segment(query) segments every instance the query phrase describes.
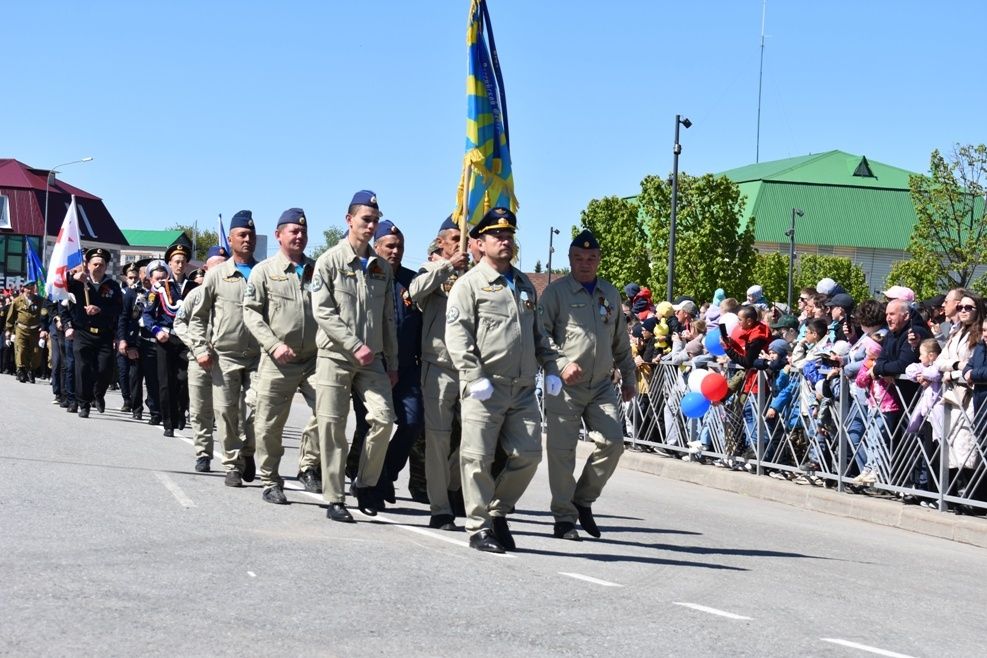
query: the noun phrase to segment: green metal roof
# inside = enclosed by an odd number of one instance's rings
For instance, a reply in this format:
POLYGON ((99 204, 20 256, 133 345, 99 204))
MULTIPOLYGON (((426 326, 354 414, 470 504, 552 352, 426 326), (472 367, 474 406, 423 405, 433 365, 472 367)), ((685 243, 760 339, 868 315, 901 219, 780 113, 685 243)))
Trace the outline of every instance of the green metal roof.
POLYGON ((122 232, 130 245, 139 246, 167 248, 179 240, 185 233, 180 230, 123 230, 122 232))
POLYGON ((866 167, 872 175, 853 175, 865 160, 865 156, 855 155, 836 150, 824 153, 749 165, 719 173, 739 183, 757 180, 779 182, 787 182, 883 189, 908 190, 909 177, 915 173, 866 158, 866 167))

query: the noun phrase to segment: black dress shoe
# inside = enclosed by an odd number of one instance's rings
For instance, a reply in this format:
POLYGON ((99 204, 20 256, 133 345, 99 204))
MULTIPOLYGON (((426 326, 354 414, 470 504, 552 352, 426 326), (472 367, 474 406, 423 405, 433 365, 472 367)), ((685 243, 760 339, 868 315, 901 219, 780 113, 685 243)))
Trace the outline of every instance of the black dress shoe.
POLYGON ((453 514, 457 517, 464 518, 467 516, 465 508, 463 493, 462 488, 454 491, 449 491, 448 495, 453 514))
POLYGON ((152 413, 149 419, 149 423, 148 424, 153 426, 162 424, 162 418, 160 414, 152 413))
POLYGON ((243 482, 242 477, 239 471, 236 470, 226 471, 225 480, 225 486, 238 488, 243 486, 243 482))
POLYGON ((70 402, 66 407, 66 411, 69 413, 77 413, 78 409, 78 405, 74 402, 70 402))
POLYGON ((275 485, 265 488, 262 492, 262 499, 266 502, 279 505, 288 505, 288 500, 280 487, 275 485))
POLYGON ((120 408, 119 411, 123 413, 130 413, 134 410, 129 402, 125 402, 120 408))
POLYGON ((256 463, 253 455, 244 457, 244 467, 242 475, 243 482, 251 482, 255 479, 256 471, 256 463))
POLYGON ((596 538, 600 537, 601 533, 595 521, 591 508, 588 506, 575 505, 578 513, 579 521, 580 525, 587 533, 596 538))
POLYGON ((505 550, 512 551, 516 549, 516 544, 508 525, 506 518, 496 516, 492 518, 492 531, 497 541, 505 550))
POLYGON ((133 419, 138 420, 138 421, 142 420, 142 410, 140 409, 133 409, 131 413, 133 419))
POLYGON ((28 371, 27 375, 29 383, 35 383, 35 376, 33 372, 34 371, 28 371))
POLYGON ((437 515, 432 515, 429 522, 429 528, 447 531, 455 531, 462 530, 461 526, 456 526, 454 517, 452 515, 442 514, 437 515))
POLYGON ((163 434, 165 437, 172 438, 175 436, 174 431, 173 429, 167 428, 163 430, 163 434))
POLYGON ((497 540, 491 531, 484 529, 475 534, 470 537, 469 542, 470 547, 481 552, 504 553, 505 549, 497 540))
POLYGON ((328 519, 339 522, 354 523, 355 521, 343 503, 331 503, 328 508, 326 514, 328 519))
POLYGON ((574 523, 568 522, 554 522, 553 533, 554 537, 574 541, 581 541, 581 537, 579 535, 574 523))
POLYGON ((211 472, 210 459, 208 456, 201 456, 196 459, 195 468, 195 472, 211 472))
POLYGON ((376 516, 378 509, 375 492, 369 487, 354 487, 352 488, 356 497, 359 510, 368 516, 376 516))
POLYGON ((423 504, 431 504, 426 490, 417 488, 411 489, 410 487, 409 491, 412 501, 423 504))
POLYGON ((95 405, 97 410, 101 414, 105 412, 105 398, 101 396, 102 397, 97 397, 95 401, 95 405))
POLYGON ((80 418, 88 418, 90 413, 89 407, 84 405, 79 407, 77 413, 80 418))
POLYGON ((395 488, 393 482, 388 475, 386 478, 382 473, 383 481, 379 483, 379 496, 388 503, 395 504, 396 502, 395 488))
POLYGON ((70 406, 70 401, 66 398, 62 398, 60 401, 60 407, 64 408, 68 408, 69 404, 70 406))
POLYGON ((298 474, 297 478, 303 485, 306 491, 312 493, 322 493, 321 481, 317 477, 314 469, 308 469, 298 474))

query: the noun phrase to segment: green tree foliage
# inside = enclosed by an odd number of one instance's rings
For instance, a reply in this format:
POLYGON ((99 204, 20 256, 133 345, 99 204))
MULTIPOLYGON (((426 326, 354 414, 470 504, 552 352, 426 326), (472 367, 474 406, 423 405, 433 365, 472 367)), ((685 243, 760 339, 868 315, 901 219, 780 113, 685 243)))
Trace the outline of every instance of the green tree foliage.
MULTIPOLYGON (((591 230, 601 245, 602 257, 599 275, 620 288, 632 282, 644 284, 650 277, 649 259, 646 249, 646 237, 638 219, 639 211, 636 205, 619 197, 612 196, 601 199, 593 199, 581 213, 581 226, 577 231, 574 226, 574 234, 585 228, 591 230)), ((566 262, 565 250, 558 249, 562 256, 561 261, 566 262)), ((553 268, 553 273, 561 271, 553 268)))
MULTIPOLYGON (((675 295, 688 295, 698 299, 710 299, 717 288, 723 288, 729 296, 743 297, 755 266, 756 252, 754 245, 755 222, 752 218, 746 227, 741 227, 741 219, 745 205, 738 185, 726 178, 708 174, 698 177, 679 174, 676 236, 675 295)), ((671 200, 671 186, 667 180, 649 175, 641 183, 640 207, 647 217, 648 248, 652 256, 650 281, 655 291, 664 291, 666 286, 671 200)))
POLYGON ((317 258, 323 253, 331 247, 336 245, 343 237, 347 230, 343 227, 331 226, 324 230, 323 239, 323 243, 310 250, 310 255, 312 259, 317 258))
POLYGON ((540 260, 537 260, 533 271, 535 273, 542 273, 543 271, 543 266, 540 260))
POLYGON ((214 230, 196 230, 195 225, 174 224, 167 230, 181 230, 192 240, 195 246, 195 255, 193 259, 203 263, 208 249, 218 244, 218 233, 214 230))
MULTIPOLYGON (((769 301, 785 302, 787 298, 787 287, 789 260, 788 255, 777 252, 771 252, 766 254, 758 253, 751 278, 751 283, 761 285, 765 296, 769 301)), ((793 284, 793 293, 797 296, 798 286, 793 284)))
POLYGON ((905 285, 913 289, 917 296, 925 298, 955 287, 977 287, 987 290, 987 280, 983 275, 976 281, 978 265, 987 261, 987 220, 985 216, 984 197, 987 180, 987 144, 957 146, 948 160, 936 150, 931 153, 929 175, 915 175, 910 178, 910 191, 917 218, 907 250, 911 260, 896 263, 887 280, 888 285, 905 285))
POLYGON ((848 258, 820 255, 803 255, 798 257, 798 269, 794 289, 796 294, 801 287, 813 287, 823 278, 831 278, 842 286, 858 302, 872 297, 872 292, 867 285, 865 272, 848 258))

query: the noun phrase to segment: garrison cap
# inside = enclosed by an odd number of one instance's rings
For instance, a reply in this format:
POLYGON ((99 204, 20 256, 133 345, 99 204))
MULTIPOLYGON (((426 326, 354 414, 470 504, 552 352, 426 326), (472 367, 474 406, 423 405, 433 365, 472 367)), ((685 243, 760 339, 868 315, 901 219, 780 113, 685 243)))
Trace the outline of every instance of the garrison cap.
POLYGON ((22 287, 27 287, 36 286, 38 282, 34 279, 32 279, 27 281, 22 284, 22 287))
POLYGON ((775 330, 784 329, 799 329, 799 321, 794 315, 788 314, 790 315, 783 315, 774 323, 770 324, 770 328, 775 330))
POLYGON ((124 266, 122 271, 124 275, 126 275, 132 272, 136 274, 138 271, 138 267, 136 263, 131 263, 124 266))
POLYGON ((600 249, 600 245, 591 231, 587 229, 584 230, 575 237, 569 247, 573 247, 585 249, 600 249))
POLYGON ((500 229, 510 230, 512 233, 516 231, 517 220, 515 214, 508 209, 500 207, 495 207, 485 214, 478 224, 471 228, 469 232, 469 237, 474 238, 478 238, 487 232, 500 229))
POLYGON ((241 228, 245 228, 254 231, 255 229, 254 221, 252 218, 252 212, 249 210, 241 210, 236 213, 231 220, 230 225, 230 230, 241 228))
POLYGON ((356 205, 362 205, 371 207, 380 210, 375 192, 368 190, 361 190, 355 193, 350 203, 351 206, 356 205))
POLYGON ((374 240, 376 241, 384 237, 392 235, 400 237, 404 237, 402 233, 392 221, 384 219, 378 222, 377 228, 374 235, 374 240))
POLYGON ((439 231, 443 231, 451 229, 460 230, 460 226, 453 218, 451 214, 444 220, 440 226, 439 231))
POLYGON ((90 249, 86 252, 85 257, 86 262, 89 262, 92 258, 99 257, 103 258, 108 264, 110 258, 110 253, 107 249, 100 247, 90 249))
POLYGON ((173 244, 166 250, 164 258, 165 261, 170 261, 175 254, 183 254, 187 259, 191 259, 191 252, 190 248, 183 244, 173 244))
POLYGON ((219 245, 217 245, 209 248, 206 254, 206 260, 218 256, 228 258, 229 256, 225 248, 219 245))
POLYGON ((303 226, 307 226, 307 221, 304 212, 301 208, 289 208, 283 212, 280 216, 276 226, 279 227, 286 224, 295 224, 303 226))

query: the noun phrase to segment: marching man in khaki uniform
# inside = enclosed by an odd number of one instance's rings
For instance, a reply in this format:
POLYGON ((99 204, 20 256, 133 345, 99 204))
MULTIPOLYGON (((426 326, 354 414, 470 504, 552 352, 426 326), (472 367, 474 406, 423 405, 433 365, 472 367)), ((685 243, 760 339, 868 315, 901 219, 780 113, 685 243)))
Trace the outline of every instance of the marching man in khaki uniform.
POLYGON ((6 335, 8 339, 13 338, 18 381, 24 383, 28 381, 35 383, 34 372, 40 364, 41 351, 39 347, 39 339, 47 339, 48 335, 46 328, 48 317, 48 312, 44 305, 44 300, 36 295, 36 282, 32 280, 23 284, 20 294, 12 303, 8 310, 6 321, 6 335))
POLYGON ((515 247, 516 216, 508 209, 493 207, 471 231, 482 257, 477 266, 461 277, 451 289, 447 306, 446 341, 450 357, 460 375, 462 420, 461 467, 470 546, 481 551, 500 553, 516 548, 506 518, 530 483, 541 457, 540 414, 535 392, 535 380, 539 364, 545 369, 546 393, 557 396, 563 386, 556 366, 557 355, 549 343, 538 318, 535 289, 525 275, 511 265, 515 247), (490 471, 498 445, 506 454, 506 464, 495 480, 490 471))
MULTIPOLYGON (((210 370, 203 368, 189 350, 188 377, 189 405, 189 415, 194 437, 194 447, 196 456, 195 471, 200 472, 210 472, 214 449, 214 436, 213 432, 215 420, 213 405, 212 376, 210 370)), ((201 304, 203 288, 199 286, 190 291, 176 314, 173 324, 174 332, 183 343, 189 346, 192 342, 188 334, 188 318, 201 304)), ((206 272, 226 261, 228 256, 224 248, 215 245, 208 250, 204 267, 206 272)), ((206 328, 206 342, 212 341, 211 327, 206 328)))
POLYGON ((422 350, 422 386, 425 416, 425 462, 426 482, 431 514, 429 527, 446 530, 459 530, 454 522, 455 512, 450 497, 457 496, 461 498, 458 450, 452 450, 452 433, 460 412, 460 394, 459 377, 446 348, 446 315, 448 294, 456 280, 467 270, 468 256, 460 250, 461 231, 453 219, 447 218, 440 227, 438 238, 439 257, 425 264, 410 285, 408 294, 423 312, 422 350))
POLYGON ((557 363, 565 386, 560 396, 547 398, 545 404, 548 431, 547 452, 555 537, 577 541, 581 540, 574 524, 577 519, 584 530, 594 537, 601 535, 590 509, 614 471, 623 451, 623 434, 619 419, 619 404, 612 380, 614 365, 622 376, 622 398, 629 402, 636 394, 635 371, 618 291, 612 284, 597 277, 601 256, 600 246, 591 232, 586 229, 572 241, 569 251, 570 275, 551 283, 544 291, 539 310, 546 334, 559 355, 557 363), (582 469, 578 482, 574 478, 576 446, 583 420, 596 447, 582 469))
POLYGON ((365 406, 370 427, 363 446, 354 490, 360 510, 373 517, 380 506, 373 491, 382 470, 395 418, 390 388, 397 382, 398 351, 394 320, 393 277, 390 265, 369 247, 381 216, 376 196, 372 191, 364 190, 354 194, 346 216, 347 236, 318 258, 311 286, 312 301, 318 327, 317 404, 324 497, 329 504, 326 516, 333 521, 354 522, 344 503, 344 483, 347 446, 345 430, 352 394, 358 396, 365 406), (385 372, 384 361, 394 370, 385 372))
POLYGON ((228 235, 232 258, 207 273, 202 285, 201 301, 188 316, 189 348, 199 365, 212 373, 214 406, 219 436, 224 454, 223 463, 226 470, 225 486, 241 487, 244 481, 251 482, 257 473, 254 458, 255 442, 252 411, 254 394, 250 391, 259 356, 259 345, 244 325, 242 306, 248 278, 256 262, 253 256, 256 243, 256 233, 251 212, 243 209, 232 218, 228 235))
POLYGON ((274 234, 280 246, 278 253, 253 267, 244 297, 243 316, 247 328, 260 345, 261 355, 253 386, 256 394, 255 431, 263 500, 275 504, 288 504, 279 472, 280 461, 284 452, 282 435, 296 391, 300 392, 312 411, 312 417, 302 433, 299 460, 299 478, 308 492, 321 493, 321 482, 317 475, 320 463, 316 414, 316 324, 311 297, 311 287, 315 262, 303 254, 307 244, 307 220, 301 208, 291 208, 281 214, 274 234))

